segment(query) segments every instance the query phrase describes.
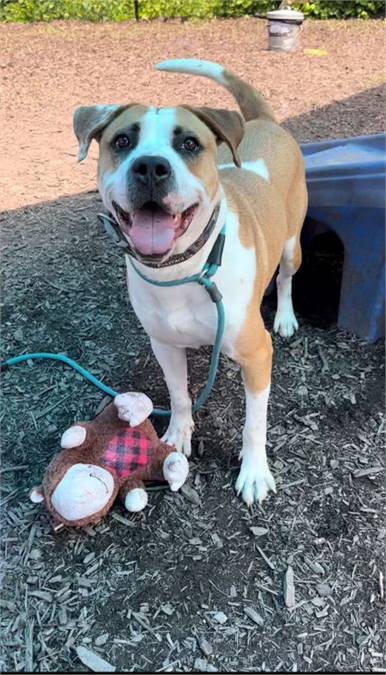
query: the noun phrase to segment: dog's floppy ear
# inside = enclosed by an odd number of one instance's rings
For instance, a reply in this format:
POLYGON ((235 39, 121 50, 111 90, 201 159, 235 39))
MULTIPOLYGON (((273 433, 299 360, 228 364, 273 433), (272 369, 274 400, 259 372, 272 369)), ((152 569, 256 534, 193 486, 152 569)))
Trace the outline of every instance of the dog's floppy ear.
POLYGON ((79 161, 84 160, 87 155, 91 141, 94 139, 99 141, 103 131, 113 119, 130 106, 128 105, 96 105, 94 106, 80 107, 74 111, 73 122, 74 131, 79 143, 79 161))
POLYGON ((235 165, 240 167, 241 163, 237 153, 237 148, 243 137, 244 133, 244 121, 241 115, 235 111, 229 111, 225 109, 216 109, 205 107, 193 107, 185 105, 184 107, 194 114, 210 128, 220 142, 225 142, 229 147, 231 151, 235 165))

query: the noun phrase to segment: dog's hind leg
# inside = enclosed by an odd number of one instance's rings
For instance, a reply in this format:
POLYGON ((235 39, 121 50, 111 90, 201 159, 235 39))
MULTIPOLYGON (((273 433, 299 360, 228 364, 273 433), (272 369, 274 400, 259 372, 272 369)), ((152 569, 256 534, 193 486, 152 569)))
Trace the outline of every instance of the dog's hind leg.
POLYGON ((294 235, 286 241, 284 247, 280 263, 279 272, 276 282, 277 286, 277 309, 274 321, 274 331, 279 332, 282 337, 290 337, 297 330, 298 326, 293 307, 292 300, 292 277, 301 265, 301 249, 298 235, 294 235))
POLYGON ((304 174, 304 163, 302 158, 295 173, 293 184, 289 192, 287 206, 288 230, 288 237, 285 242, 280 262, 279 273, 277 277, 277 310, 274 322, 274 331, 285 337, 291 337, 298 327, 292 303, 292 278, 299 268, 302 260, 302 254, 300 242, 300 236, 307 209, 308 197, 304 174))
POLYGON ((187 362, 185 349, 163 343, 151 337, 151 343, 153 351, 163 371, 170 396, 171 406, 171 417, 169 426, 162 440, 167 443, 175 447, 178 451, 183 452, 188 458, 191 453, 191 437, 194 426, 192 416, 192 404, 188 393, 187 382, 187 362))

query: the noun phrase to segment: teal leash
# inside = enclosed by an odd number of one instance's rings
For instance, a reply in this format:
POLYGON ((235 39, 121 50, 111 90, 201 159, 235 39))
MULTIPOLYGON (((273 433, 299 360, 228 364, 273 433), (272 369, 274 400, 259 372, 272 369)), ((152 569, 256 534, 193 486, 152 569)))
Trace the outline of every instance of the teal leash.
POLYGON ((118 392, 109 387, 72 359, 64 355, 45 352, 39 352, 37 353, 29 353, 14 357, 11 358, 5 361, 0 364, 2 370, 6 367, 16 365, 28 361, 42 359, 53 360, 65 363, 71 367, 83 376, 83 378, 87 380, 109 396, 114 397, 118 395, 118 392))
MULTIPOLYGON (((216 307, 217 313, 217 330, 211 360, 207 383, 193 406, 193 412, 197 411, 206 403, 215 382, 225 327, 225 312, 221 294, 212 278, 221 264, 222 256, 225 240, 226 229, 225 224, 218 236, 202 272, 181 279, 168 281, 157 281, 146 276, 138 269, 129 255, 130 263, 138 275, 148 283, 160 287, 170 287, 183 285, 189 283, 197 283, 203 286, 216 307)), ((25 354, 10 358, 0 363, 1 370, 8 367, 32 360, 53 360, 65 363, 74 369, 85 379, 114 399, 119 393, 105 384, 72 359, 64 355, 45 352, 38 352, 25 354)), ((170 416, 172 411, 155 408, 152 413, 157 416, 170 416)))

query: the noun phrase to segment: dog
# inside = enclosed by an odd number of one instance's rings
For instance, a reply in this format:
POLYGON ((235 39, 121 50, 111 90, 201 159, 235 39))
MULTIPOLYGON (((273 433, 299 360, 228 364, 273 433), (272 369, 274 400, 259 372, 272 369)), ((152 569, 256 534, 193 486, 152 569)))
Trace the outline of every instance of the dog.
MULTIPOLYGON (((186 105, 170 108, 156 108, 134 103, 123 105, 98 105, 78 108, 74 114, 74 129, 79 142, 79 159, 84 160, 93 138, 99 143, 98 188, 105 206, 115 218, 140 272, 157 281, 180 279, 201 271, 222 228, 226 224, 226 236, 222 262, 214 278, 223 298, 227 320, 221 351, 240 365, 245 389, 246 412, 240 453, 241 465, 236 484, 237 492, 248 506, 262 501, 275 486, 266 455, 267 413, 272 363, 272 339, 264 325, 260 311, 263 295, 278 267, 277 286, 278 303, 273 330, 288 338, 298 327, 293 308, 291 294, 292 277, 301 264, 300 233, 308 205, 303 157, 298 144, 276 121, 270 106, 261 94, 233 73, 212 62, 180 58, 158 64, 157 69, 207 77, 226 88, 236 100, 241 112, 186 105)), ((191 455, 192 405, 188 392, 186 349, 214 344, 216 329, 216 311, 204 288, 197 283, 168 288, 153 286, 139 276, 128 260, 127 277, 130 301, 151 342, 153 351, 163 371, 171 401, 171 420, 163 440, 187 456, 191 455)))

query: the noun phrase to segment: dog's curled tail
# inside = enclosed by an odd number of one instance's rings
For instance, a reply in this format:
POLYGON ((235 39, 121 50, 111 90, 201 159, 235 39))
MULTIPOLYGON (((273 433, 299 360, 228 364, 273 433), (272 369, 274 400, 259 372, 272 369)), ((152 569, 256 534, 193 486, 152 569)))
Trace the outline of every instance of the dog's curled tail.
POLYGON ((218 64, 209 61, 190 59, 178 59, 163 61, 155 66, 157 70, 191 74, 206 77, 213 80, 227 89, 235 98, 246 121, 258 119, 267 119, 275 121, 275 116, 269 104, 259 92, 232 72, 225 69, 218 64))

